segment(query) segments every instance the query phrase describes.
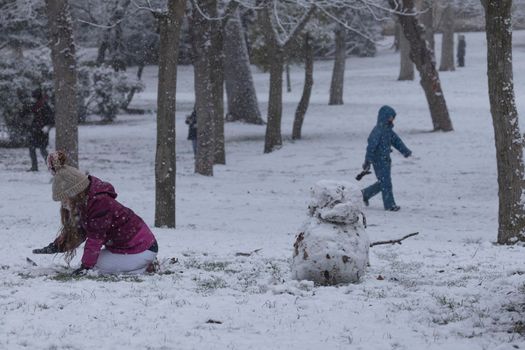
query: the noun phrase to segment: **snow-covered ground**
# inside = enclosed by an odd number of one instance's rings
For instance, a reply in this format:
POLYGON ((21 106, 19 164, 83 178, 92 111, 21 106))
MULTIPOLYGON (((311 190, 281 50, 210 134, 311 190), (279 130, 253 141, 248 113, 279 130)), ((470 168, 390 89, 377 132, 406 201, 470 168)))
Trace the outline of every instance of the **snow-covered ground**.
MULTIPOLYGON (((58 230, 58 204, 51 201, 50 175, 46 172, 26 173, 30 161, 26 149, 0 149, 0 349, 448 349, 525 349, 525 323, 525 247, 493 245, 497 235, 497 184, 492 122, 488 106, 485 33, 467 33, 466 67, 441 74, 442 83, 455 131, 450 133, 429 133, 431 123, 425 98, 418 82, 397 82, 399 56, 390 50, 391 38, 387 39, 375 58, 349 58, 347 65, 344 106, 327 106, 332 62, 317 62, 315 69, 315 83, 301 141, 290 140, 293 114, 302 89, 302 67, 292 68, 293 93, 285 94, 283 121, 284 148, 270 154, 263 154, 264 127, 239 124, 226 124, 227 166, 216 166, 214 178, 193 174, 193 157, 184 119, 193 104, 191 66, 179 68, 177 128, 177 229, 153 229, 159 241, 163 273, 150 276, 105 278, 92 275, 78 279, 70 279, 61 256, 32 256, 31 249, 49 244, 58 230), (386 103, 398 110, 395 129, 414 153, 408 160, 397 153, 393 155, 394 190, 401 212, 383 212, 380 197, 373 198, 366 212, 370 241, 397 238, 417 230, 420 234, 401 245, 370 248, 370 268, 360 284, 320 287, 290 279, 290 265, 295 234, 305 220, 310 187, 322 179, 353 181, 363 161, 367 136, 376 121, 377 110, 386 103), (27 262, 26 256, 36 261, 37 267, 27 262), (237 255, 256 251, 250 256, 237 255)), ((130 206, 153 227, 154 204, 155 114, 119 117, 116 124, 80 126, 80 168, 114 184, 123 203, 130 206)), ((514 61, 515 89, 520 116, 525 117, 525 32, 515 32, 514 61)), ((147 90, 136 98, 135 105, 155 109, 156 69, 150 66, 145 72, 147 90)), ((266 111, 268 74, 254 73, 262 110, 266 111)), ((363 187, 374 181, 370 175, 357 184, 363 187)))

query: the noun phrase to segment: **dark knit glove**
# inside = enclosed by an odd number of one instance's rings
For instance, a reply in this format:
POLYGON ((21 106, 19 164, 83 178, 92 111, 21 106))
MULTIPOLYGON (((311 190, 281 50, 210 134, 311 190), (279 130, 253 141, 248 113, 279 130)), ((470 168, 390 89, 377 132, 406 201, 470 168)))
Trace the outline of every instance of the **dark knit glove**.
POLYGON ((48 245, 48 246, 39 249, 35 249, 31 252, 34 254, 55 254, 60 252, 58 246, 53 242, 48 245))
POLYGON ((86 267, 83 265, 80 266, 80 267, 75 270, 70 274, 73 276, 80 276, 85 275, 90 268, 86 267))

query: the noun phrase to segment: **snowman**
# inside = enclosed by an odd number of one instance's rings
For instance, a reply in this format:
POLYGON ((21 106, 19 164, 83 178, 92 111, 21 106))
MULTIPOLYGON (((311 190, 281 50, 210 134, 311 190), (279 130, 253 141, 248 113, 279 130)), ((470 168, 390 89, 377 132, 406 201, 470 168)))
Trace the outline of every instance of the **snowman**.
POLYGON ((322 285, 333 285, 343 283, 356 283, 363 276, 369 261, 369 254, 370 242, 365 230, 365 219, 362 213, 362 194, 356 186, 348 182, 339 181, 321 180, 311 190, 312 198, 308 208, 308 218, 295 239, 292 266, 292 277, 298 280, 309 280, 322 285))

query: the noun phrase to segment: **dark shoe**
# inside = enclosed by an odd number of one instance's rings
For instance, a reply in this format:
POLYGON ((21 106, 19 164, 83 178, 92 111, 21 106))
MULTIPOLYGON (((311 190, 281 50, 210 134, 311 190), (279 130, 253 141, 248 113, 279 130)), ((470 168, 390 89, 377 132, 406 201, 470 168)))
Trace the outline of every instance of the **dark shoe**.
POLYGON ((25 171, 27 172, 36 172, 39 170, 36 168, 31 168, 27 170, 25 171))
POLYGON ((386 210, 391 211, 395 211, 393 212, 398 211, 402 208, 400 206, 394 205, 394 206, 386 210))
POLYGON ((369 205, 369 203, 368 199, 365 199, 363 191, 361 191, 363 196, 363 202, 366 207, 370 206, 369 205))

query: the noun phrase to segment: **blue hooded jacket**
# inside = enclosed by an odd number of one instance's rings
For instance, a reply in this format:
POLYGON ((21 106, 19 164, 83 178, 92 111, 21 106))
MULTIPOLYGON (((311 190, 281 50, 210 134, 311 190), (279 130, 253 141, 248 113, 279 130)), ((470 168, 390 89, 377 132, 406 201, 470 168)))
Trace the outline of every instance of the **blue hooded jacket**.
POLYGON ((406 157, 410 156, 412 152, 405 145, 399 137, 393 130, 393 123, 389 123, 389 118, 397 116, 395 110, 389 106, 384 105, 380 108, 378 115, 377 124, 371 132, 368 138, 368 144, 365 158, 365 162, 371 163, 377 165, 386 162, 390 163, 391 160, 390 155, 392 146, 400 152, 406 157))

